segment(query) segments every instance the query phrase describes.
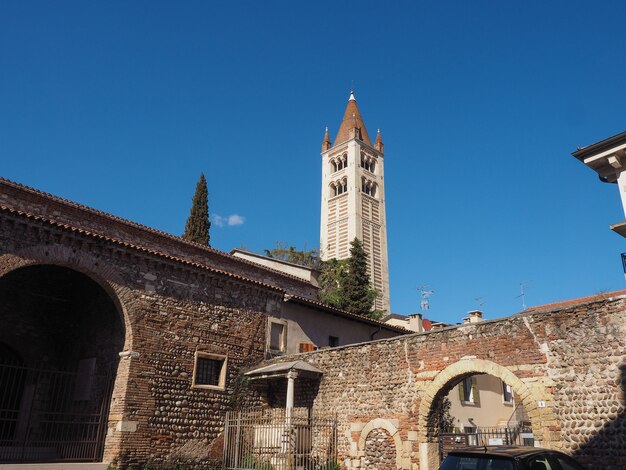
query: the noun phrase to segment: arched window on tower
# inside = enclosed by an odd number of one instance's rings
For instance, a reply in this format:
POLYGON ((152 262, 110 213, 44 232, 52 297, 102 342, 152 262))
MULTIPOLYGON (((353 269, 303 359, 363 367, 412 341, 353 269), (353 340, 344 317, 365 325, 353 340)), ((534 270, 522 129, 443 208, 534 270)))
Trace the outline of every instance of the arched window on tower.
POLYGON ((363 153, 361 153, 361 167, 370 172, 373 173, 375 172, 375 159, 363 153))
POLYGON ((377 187, 376 183, 372 182, 365 178, 362 178, 362 191, 363 193, 373 197, 376 197, 376 191, 377 187))
POLYGON ((334 160, 330 160, 331 170, 333 173, 337 171, 337 164, 335 160, 333 159, 334 160))
POLYGON ((346 192, 347 192, 347 178, 344 178, 340 180, 335 182, 330 183, 330 197, 332 197, 340 195, 346 192))

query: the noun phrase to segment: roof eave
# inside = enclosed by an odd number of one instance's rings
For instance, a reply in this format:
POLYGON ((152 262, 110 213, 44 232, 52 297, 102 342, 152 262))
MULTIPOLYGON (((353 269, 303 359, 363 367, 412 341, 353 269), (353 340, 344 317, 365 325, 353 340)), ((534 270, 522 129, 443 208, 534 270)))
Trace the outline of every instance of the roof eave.
POLYGON ((626 143, 626 131, 621 133, 595 143, 585 147, 579 149, 572 153, 572 157, 573 156, 581 161, 593 154, 602 152, 611 149, 612 147, 626 143))

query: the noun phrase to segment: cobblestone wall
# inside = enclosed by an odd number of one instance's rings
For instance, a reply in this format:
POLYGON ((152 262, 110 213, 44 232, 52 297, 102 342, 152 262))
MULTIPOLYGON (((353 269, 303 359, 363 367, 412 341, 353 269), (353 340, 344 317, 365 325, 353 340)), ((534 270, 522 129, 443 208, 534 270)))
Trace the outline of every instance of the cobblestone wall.
POLYGON ((540 445, 563 450, 576 456, 590 468, 626 468, 626 423, 624 390, 626 381, 626 291, 551 305, 504 319, 454 327, 438 331, 293 356, 285 360, 303 359, 325 372, 313 405, 317 410, 337 414, 340 423, 339 448, 345 466, 349 468, 364 466, 367 454, 367 435, 373 427, 384 427, 396 441, 397 468, 438 468, 433 462, 435 451, 426 425, 434 398, 461 378, 476 373, 487 373, 501 378, 512 387, 529 414, 536 442, 540 445))
POLYGON ((396 451, 393 439, 388 432, 380 428, 376 428, 369 433, 365 440, 365 448, 363 462, 363 468, 367 470, 396 470, 396 451))
MULTIPOLYGON (((9 273, 19 273, 21 268, 33 265, 58 265, 83 273, 97 283, 111 299, 125 327, 120 336, 123 344, 113 354, 123 351, 139 353, 138 357, 129 357, 119 360, 111 405, 104 458, 106 462, 116 459, 120 464, 154 462, 166 460, 205 460, 220 456, 221 449, 212 446, 221 433, 225 411, 255 398, 241 397, 238 374, 241 367, 262 361, 264 353, 267 316, 279 314, 283 291, 208 268, 175 260, 157 253, 123 245, 107 238, 90 235, 60 224, 6 210, 0 212, 0 278, 9 278, 9 273), (227 355, 226 383, 223 390, 211 390, 192 387, 195 351, 227 355)), ((15 320, 16 333, 29 340, 29 323, 15 320)), ((106 332, 107 324, 100 327, 106 332)))

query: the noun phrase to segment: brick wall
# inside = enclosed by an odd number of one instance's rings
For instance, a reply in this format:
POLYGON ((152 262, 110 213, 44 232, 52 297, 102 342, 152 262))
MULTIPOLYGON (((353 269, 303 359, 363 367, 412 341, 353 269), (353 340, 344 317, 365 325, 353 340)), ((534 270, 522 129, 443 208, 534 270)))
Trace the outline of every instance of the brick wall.
MULTIPOLYGON (((4 210, 0 212, 0 279, 6 280, 33 265, 57 265, 79 272, 96 282, 109 297, 119 316, 116 322, 125 328, 118 336, 110 329, 112 323, 94 321, 89 323, 121 340, 113 354, 123 351, 137 351, 140 357, 119 359, 110 412, 104 457, 106 463, 116 459, 120 464, 180 460, 206 461, 211 459, 215 440, 220 435, 225 411, 250 399, 239 397, 239 368, 263 360, 267 315, 279 315, 283 290, 233 275, 178 261, 154 252, 132 248, 105 238, 95 236, 38 218, 4 210), (228 366, 225 390, 205 390, 191 387, 195 351, 228 355, 228 366)), ((17 342, 36 342, 37 334, 30 334, 45 327, 35 316, 10 320, 15 334, 2 330, 17 342)), ((91 346, 87 329, 65 332, 80 346, 91 346)), ((97 308, 89 307, 90 315, 98 316, 97 308)), ((36 350, 36 345, 25 345, 27 351, 36 350)), ((52 346, 41 343, 43 350, 52 346)), ((3 326, 7 319, 3 314, 3 326)))
POLYGON ((320 412, 337 413, 340 425, 339 448, 345 466, 349 468, 366 465, 364 460, 373 458, 389 462, 380 444, 388 437, 381 430, 394 437, 398 468, 438 468, 434 463, 433 436, 428 436, 427 421, 434 400, 462 377, 476 373, 487 373, 501 378, 511 386, 528 411, 537 443, 542 446, 559 449, 575 455, 590 468, 626 468, 626 420, 624 391, 626 383, 626 293, 622 291, 557 306, 552 306, 498 320, 448 328, 443 330, 293 356, 285 360, 303 359, 325 372, 313 405, 320 412), (376 448, 368 449, 371 440, 376 448), (377 428, 373 438, 367 436, 377 428))

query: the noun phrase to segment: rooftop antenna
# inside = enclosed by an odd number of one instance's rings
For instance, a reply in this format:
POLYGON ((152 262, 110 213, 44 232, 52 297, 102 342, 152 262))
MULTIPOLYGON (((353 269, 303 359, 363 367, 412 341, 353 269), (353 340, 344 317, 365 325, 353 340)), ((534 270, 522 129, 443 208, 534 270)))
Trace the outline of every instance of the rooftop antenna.
POLYGON ((480 310, 482 311, 483 307, 485 304, 486 303, 485 298, 484 296, 480 296, 473 299, 478 303, 479 309, 480 310))
POLYGON ((531 283, 531 281, 526 281, 524 282, 520 282, 520 295, 516 296, 516 298, 521 298, 522 306, 522 310, 526 310, 527 306, 525 300, 526 290, 530 287, 531 283))
POLYGON ((420 307, 421 305, 421 310, 424 311, 429 310, 429 300, 430 296, 434 294, 434 291, 430 290, 428 285, 424 285, 422 286, 418 286, 417 289, 420 293, 421 298, 420 307))

